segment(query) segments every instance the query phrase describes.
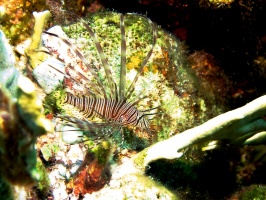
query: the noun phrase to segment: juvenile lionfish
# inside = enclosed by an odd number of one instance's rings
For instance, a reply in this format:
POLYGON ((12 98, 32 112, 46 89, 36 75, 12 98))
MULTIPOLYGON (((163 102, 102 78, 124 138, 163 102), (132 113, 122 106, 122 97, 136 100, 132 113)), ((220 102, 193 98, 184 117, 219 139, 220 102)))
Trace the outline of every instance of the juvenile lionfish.
POLYGON ((150 133, 149 124, 147 116, 157 114, 149 112, 155 108, 140 110, 135 106, 144 98, 138 98, 134 102, 129 100, 135 90, 135 86, 139 78, 152 55, 157 38, 157 29, 155 24, 149 18, 139 15, 138 17, 145 20, 151 29, 152 36, 151 39, 151 46, 140 65, 134 78, 126 89, 126 85, 128 81, 126 77, 127 69, 126 63, 127 61, 127 48, 126 33, 125 18, 132 14, 120 14, 120 32, 121 36, 120 57, 121 60, 119 70, 115 72, 110 68, 107 56, 104 51, 104 47, 100 43, 96 34, 86 21, 80 19, 81 23, 93 41, 99 56, 100 66, 98 67, 89 61, 69 40, 49 31, 44 31, 45 34, 57 38, 67 45, 71 50, 70 57, 75 53, 75 57, 76 67, 72 62, 68 62, 55 55, 59 52, 55 52, 50 47, 48 54, 52 55, 65 64, 65 71, 62 71, 51 65, 48 66, 64 74, 65 80, 65 87, 69 87, 70 89, 65 88, 64 92, 60 93, 63 103, 71 105, 78 109, 83 114, 82 118, 61 114, 56 115, 69 125, 88 132, 88 138, 95 140, 106 138, 111 136, 115 130, 121 131, 122 127, 129 126, 137 127, 150 133), (101 118, 101 122, 92 121, 91 119, 96 117, 101 118), (119 78, 119 82, 117 85, 114 79, 118 74, 119 78), (101 77, 100 73, 103 69, 105 77, 101 77))

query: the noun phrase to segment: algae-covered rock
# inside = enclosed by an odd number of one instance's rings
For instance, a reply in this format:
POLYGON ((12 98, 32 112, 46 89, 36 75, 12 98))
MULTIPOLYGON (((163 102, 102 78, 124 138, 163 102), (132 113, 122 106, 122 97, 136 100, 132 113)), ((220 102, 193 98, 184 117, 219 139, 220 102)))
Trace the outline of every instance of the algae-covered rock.
POLYGON ((49 189, 50 183, 49 178, 47 174, 46 169, 43 164, 41 160, 39 159, 37 159, 37 162, 36 167, 39 173, 40 177, 38 183, 37 188, 39 195, 41 198, 45 198, 45 196, 46 196, 49 189))
MULTIPOLYGON (((157 111, 160 115, 154 115, 150 116, 150 122, 154 140, 161 140, 199 124, 223 112, 227 107, 223 104, 217 102, 213 92, 208 91, 209 87, 205 89, 201 82, 191 68, 186 56, 186 49, 185 45, 163 29, 154 24, 157 31, 156 41, 153 45, 154 35, 151 24, 145 17, 135 14, 125 14, 125 21, 126 43, 126 79, 125 88, 129 88, 143 61, 152 47, 154 48, 152 54, 144 68, 135 85, 134 90, 131 96, 127 101, 134 102, 142 98, 137 105, 138 110, 144 110, 158 107, 157 111)), ((95 78, 87 68, 78 55, 73 51, 72 46, 76 47, 80 51, 88 63, 97 73, 98 78, 104 84, 104 89, 108 94, 110 93, 109 82, 95 43, 81 21, 69 26, 61 26, 65 33, 61 35, 61 31, 56 31, 52 28, 47 31, 56 34, 72 44, 68 45, 58 37, 51 35, 44 34, 43 39, 45 47, 67 65, 79 70, 87 79, 85 82, 80 75, 71 72, 68 68, 62 70, 56 62, 52 67, 47 65, 46 66, 50 71, 60 68, 61 74, 56 78, 44 70, 38 75, 38 79, 45 91, 52 90, 51 85, 54 85, 54 91, 47 95, 44 103, 46 108, 49 108, 44 112, 52 114, 65 114, 81 118, 82 116, 77 108, 64 104, 64 98, 59 97, 61 102, 58 102, 57 94, 62 93, 62 86, 57 86, 61 81, 60 75, 65 74, 63 84, 63 90, 71 91, 73 94, 80 93, 82 95, 89 96, 88 91, 80 86, 81 85, 96 83, 95 78), (73 81, 72 78, 81 81, 80 85, 73 81), (53 84, 50 84, 52 79, 53 84)), ((106 57, 112 74, 112 78, 117 86, 121 85, 120 80, 121 54, 121 39, 120 18, 121 14, 113 12, 101 12, 93 15, 86 19, 84 19, 95 33, 106 57)), ((145 139, 151 137, 136 128, 134 134, 145 139)), ((93 90, 94 86, 90 86, 89 89, 93 90)), ((127 142, 132 144, 132 141, 124 141, 127 142)), ((37 69, 33 71, 36 75, 37 69)), ((205 86, 209 85, 204 81, 205 86)), ((218 88, 211 88, 217 91, 218 88)))
POLYGON ((251 200, 249 199, 257 200, 261 200, 265 199, 266 193, 266 186, 264 185, 259 185, 256 184, 252 185, 243 189, 243 190, 239 192, 238 197, 239 200, 251 200))

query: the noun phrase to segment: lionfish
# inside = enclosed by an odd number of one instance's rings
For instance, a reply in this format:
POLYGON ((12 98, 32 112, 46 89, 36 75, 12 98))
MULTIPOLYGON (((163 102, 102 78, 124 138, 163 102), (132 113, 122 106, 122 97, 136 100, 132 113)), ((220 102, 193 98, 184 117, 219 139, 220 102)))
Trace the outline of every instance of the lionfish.
POLYGON ((111 136, 115 130, 119 130, 121 133, 122 127, 131 126, 140 128, 142 131, 146 131, 150 134, 149 122, 147 116, 157 114, 149 112, 157 108, 152 108, 144 110, 139 110, 136 106, 143 98, 139 98, 133 102, 129 101, 135 89, 135 86, 139 78, 153 53, 157 38, 157 30, 156 26, 151 20, 144 16, 138 15, 138 17, 145 19, 152 30, 152 45, 142 62, 131 84, 126 89, 127 77, 126 79, 127 68, 126 64, 127 58, 126 31, 125 18, 132 14, 120 14, 120 21, 121 47, 120 58, 121 60, 119 74, 119 84, 116 84, 113 77, 115 76, 110 67, 108 61, 108 59, 100 42, 96 34, 86 21, 80 18, 81 22, 89 34, 93 41, 100 59, 101 69, 98 69, 90 63, 74 44, 72 44, 69 40, 48 31, 42 31, 47 35, 57 38, 67 45, 79 60, 79 69, 71 63, 67 63, 58 56, 55 55, 52 51, 46 52, 65 64, 65 71, 61 71, 49 64, 49 66, 63 74, 65 78, 82 88, 83 92, 74 92, 70 90, 65 93, 63 103, 72 105, 82 113, 83 118, 74 117, 62 114, 57 115, 60 119, 66 122, 66 124, 88 132, 88 138, 95 141, 103 139, 111 136), (104 69, 105 79, 99 77, 99 70, 104 69), (95 117, 102 119, 102 122, 93 122, 91 119, 95 117))

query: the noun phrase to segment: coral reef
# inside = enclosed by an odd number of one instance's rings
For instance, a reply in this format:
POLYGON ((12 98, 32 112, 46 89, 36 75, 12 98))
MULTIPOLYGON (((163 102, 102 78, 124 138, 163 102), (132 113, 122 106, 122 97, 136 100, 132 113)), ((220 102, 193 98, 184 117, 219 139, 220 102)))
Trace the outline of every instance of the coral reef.
MULTIPOLYGON (((113 0, 67 1, 55 0, 37 1, 11 0, 0 2, 1 31, 0 36, 0 162, 0 196, 4 199, 171 199, 263 199, 265 195, 265 137, 265 95, 251 102, 249 101, 265 93, 265 1, 201 0, 191 2, 187 0, 150 1, 146 0, 125 2, 113 0), (33 11, 43 11, 47 6, 53 16, 49 25, 59 23, 59 26, 49 30, 70 42, 83 54, 95 70, 108 93, 108 83, 94 44, 80 20, 75 15, 81 16, 101 10, 104 6, 126 13, 144 13, 159 24, 157 41, 150 59, 140 76, 130 102, 142 99, 136 107, 141 110, 157 107, 158 115, 150 116, 151 135, 135 127, 124 127, 122 132, 116 131, 105 141, 92 143, 91 132, 83 132, 65 124, 57 117, 63 114, 83 119, 84 115, 74 108, 63 103, 67 91, 76 92, 80 89, 67 75, 73 76, 64 65, 70 64, 83 68, 82 63, 71 50, 70 46, 50 35, 41 35, 49 12, 36 13, 32 15, 33 11), (15 58, 4 34, 5 33, 13 46, 29 37, 32 31, 31 44, 21 44, 28 47, 24 51, 15 46, 16 53, 15 58), (42 88, 33 87, 31 82, 20 74, 19 71, 31 78, 32 68, 34 77, 42 88), (43 117, 42 112, 55 124, 55 131, 48 134, 43 134, 51 130, 49 122, 43 117), (167 29, 188 45, 188 50, 184 44, 163 29, 167 29), (39 98, 43 100, 45 105, 43 110, 39 98), (248 102, 245 106, 232 110, 248 102), (53 56, 47 55, 48 49, 53 56), (191 53, 187 61, 187 55, 191 53)), ((121 36, 119 14, 114 12, 103 12, 83 18, 98 36, 101 45, 107 57, 115 83, 119 85, 120 78, 121 36)), ((127 62, 127 88, 130 84, 152 44, 152 27, 142 16, 126 14, 125 19, 127 62)), ((82 69, 82 74, 92 79, 86 70, 82 69)), ((92 123, 98 122, 99 119, 93 119, 92 123)))
MULTIPOLYGON (((207 81, 203 83, 197 76, 205 66, 197 63, 200 72, 196 74, 188 63, 186 56, 186 47, 174 37, 155 25, 158 30, 158 36, 151 59, 144 68, 143 72, 136 83, 135 90, 130 101, 135 101, 145 96, 138 106, 141 109, 148 109, 159 106, 160 115, 156 115, 151 119, 152 136, 135 127, 124 128, 123 132, 125 136, 123 141, 119 133, 112 133, 112 146, 106 149, 94 151, 94 155, 89 151, 85 143, 79 144, 83 139, 90 139, 90 133, 83 133, 78 130, 70 130, 64 123, 56 127, 58 131, 47 138, 43 137, 38 141, 38 148, 43 161, 52 172, 49 176, 52 185, 58 183, 54 188, 53 193, 56 199, 67 198, 68 194, 62 190, 67 191, 75 196, 82 196, 86 199, 88 194, 101 188, 104 194, 107 181, 123 185, 123 187, 116 187, 115 191, 121 190, 121 196, 128 197, 126 190, 134 190, 135 185, 126 186, 124 177, 114 180, 109 173, 109 162, 123 162, 125 155, 131 157, 138 151, 157 141, 164 140, 175 134, 202 123, 210 118, 223 112, 226 108, 223 99, 226 95, 220 97, 220 104, 214 104, 216 92, 200 89, 207 81), (58 139, 62 139, 72 146, 67 146, 58 139), (125 150, 127 154, 121 153, 120 147, 125 150), (66 187, 64 180, 69 182, 66 187), (73 151, 79 152, 77 156, 73 151), (103 156, 100 152, 106 152, 103 156), (65 150, 70 148, 70 152, 65 150)), ((78 48, 97 72, 108 93, 107 80, 94 43, 81 22, 68 26, 62 26, 63 32, 58 25, 47 31, 58 35, 58 37, 45 34, 42 36, 45 46, 53 56, 34 69, 34 76, 47 94, 44 100, 45 108, 45 114, 51 118, 54 123, 58 122, 56 115, 65 114, 83 119, 83 115, 74 107, 64 103, 65 91, 71 91, 75 93, 81 89, 68 76, 78 76, 64 69, 62 62, 66 65, 70 63, 82 72, 90 81, 91 76, 79 59, 71 49, 71 45, 67 45, 59 37, 64 38, 78 48), (56 57, 58 61, 54 62, 56 57)), ((120 14, 112 12, 103 12, 91 16, 85 20, 90 21, 89 25, 97 35, 109 62, 114 81, 118 84, 120 77, 120 60, 121 54, 120 47, 121 43, 120 14)), ((134 14, 130 14, 125 17, 127 56, 127 77, 126 88, 130 85, 140 66, 141 62, 152 46, 152 28, 145 18, 134 14)), ((164 197, 163 192, 166 188, 158 187, 156 181, 150 181, 149 185, 155 190, 159 199, 164 197)), ((147 151, 143 151, 138 159, 139 168, 143 168, 143 164, 147 151)), ((143 177, 148 180, 143 174, 133 174, 129 176, 138 182, 143 177)), ((207 89, 215 90, 222 85, 215 85, 207 89)), ((210 70, 211 79, 215 79, 212 75, 216 73, 216 67, 215 70, 210 70)), ((169 194, 168 199, 173 199, 175 195, 169 194)), ((141 194, 144 190, 136 188, 141 194)), ((220 82, 227 78, 222 76, 220 82)), ((32 58, 35 54, 27 54, 32 58)), ((85 96, 87 91, 82 91, 85 96)), ((222 87, 227 87, 225 83, 222 87)), ((98 119, 93 119, 95 123, 98 119)), ((151 195, 155 193, 150 191, 151 195)))
MULTIPOLYGON (((265 97, 260 98, 241 108, 219 115, 229 108, 224 104, 230 102, 227 98, 232 83, 228 79, 223 70, 218 67, 210 54, 203 52, 197 52, 190 56, 193 64, 188 63, 186 57, 186 47, 162 29, 158 27, 158 39, 151 60, 144 69, 136 85, 135 92, 130 100, 134 102, 142 96, 147 95, 138 105, 140 109, 147 109, 161 105, 158 110, 163 113, 152 118, 151 124, 154 140, 150 140, 150 135, 141 132, 138 128, 124 128, 125 140, 120 146, 124 149, 120 152, 119 145, 103 149, 104 155, 99 154, 101 150, 95 151, 93 156, 85 143, 79 144, 85 134, 78 130, 72 131, 64 124, 58 130, 63 132, 62 134, 57 132, 41 138, 38 142, 38 150, 44 164, 51 171, 49 175, 55 199, 61 199, 71 197, 88 199, 113 197, 130 198, 132 193, 139 198, 171 199, 178 198, 162 186, 158 187, 157 181, 150 180, 148 176, 143 174, 143 170, 154 166, 152 162, 162 159, 178 159, 171 163, 174 169, 184 166, 184 172, 190 175, 189 180, 193 182, 193 178, 198 176, 191 166, 200 163, 207 169, 213 169, 204 165, 199 144, 206 143, 202 150, 207 151, 222 147, 225 152, 224 143, 234 145, 260 144, 265 142, 265 97), (134 157, 136 153, 154 142, 156 144, 143 150, 134 157), (187 149, 193 149, 193 156, 189 157, 187 149), (128 170, 121 176, 115 176, 123 170, 128 170), (58 141, 60 137, 71 146, 58 141), (181 155, 184 155, 183 160, 179 163, 181 155), (146 191, 146 186, 153 189, 146 191), (134 158, 127 160, 126 156, 134 158), (133 166, 129 170, 128 164, 133 166), (65 181, 70 183, 65 186, 65 181), (112 162, 116 163, 109 167, 112 162), (206 121, 214 116, 212 120, 206 121), (93 192, 103 188, 98 192, 93 192)), ((73 82, 61 73, 49 72, 57 69, 64 71, 62 64, 49 57, 43 64, 37 79, 47 95, 45 99, 45 113, 57 124, 55 113, 66 114, 82 118, 82 114, 78 113, 73 107, 64 105, 64 97, 65 87, 74 92, 78 89, 73 82), (54 64, 53 68, 49 67, 54 64)), ((108 58, 115 81, 118 85, 120 75, 118 71, 120 66, 120 37, 119 18, 116 13, 106 12, 94 15, 89 18, 90 24, 93 30, 99 37, 100 42, 108 58)), ((152 44, 151 30, 146 21, 131 15, 127 15, 126 21, 127 55, 127 87, 131 81, 152 44)), ((102 82, 107 86, 107 81, 99 60, 98 53, 92 41, 81 23, 76 23, 70 26, 61 26, 67 35, 66 40, 74 44, 84 55, 97 72, 102 82)), ((52 43, 53 37, 48 36, 45 40, 45 46, 67 64, 77 62, 76 66, 82 66, 68 46, 64 47, 62 43, 52 43)), ((249 161, 243 160, 237 172, 240 182, 250 178, 260 163, 256 159, 249 161)), ((227 9, 235 5, 230 1, 200 1, 202 7, 206 8, 205 2, 209 2, 211 7, 217 9, 221 7, 227 9)), ((242 95, 242 90, 231 95, 235 99, 242 95)), ((29 58, 35 58, 35 54, 28 54, 29 58)), ((117 140, 118 144, 122 142, 122 136, 117 140)), ((189 188, 186 192, 190 194, 193 188, 189 188)), ((35 67, 35 75, 40 67, 35 67)), ((213 174, 218 179, 224 177, 213 174)), ((158 170, 168 169, 159 166, 158 170)), ((170 176, 168 182, 174 181, 170 176)), ((84 69, 84 74, 89 76, 84 69)), ((265 191, 262 187, 261 194, 265 191)), ((89 140, 89 149, 91 145, 89 140)), ((212 188, 211 184, 207 185, 212 188)))
POLYGON ((53 16, 51 17, 53 18, 52 23, 55 24, 68 24, 77 20, 75 16, 73 15, 83 16, 89 13, 99 12, 104 9, 104 8, 98 0, 94 0, 82 1, 78 0, 70 1, 50 0, 47 0, 46 3, 50 12, 51 12, 53 16), (70 12, 65 12, 66 10, 70 12))
MULTIPOLYGON (((130 101, 133 102, 145 95, 147 98, 140 102, 138 106, 143 109, 148 109, 154 107, 160 106, 161 116, 155 116, 151 123, 155 129, 154 133, 158 135, 153 137, 161 140, 165 139, 172 135, 201 123, 225 110, 224 102, 215 105, 212 93, 205 90, 198 90, 204 84, 199 81, 190 67, 186 59, 185 46, 173 37, 158 27, 158 37, 152 57, 149 63, 145 66, 143 75, 139 77, 135 87, 135 91, 130 101)), ((90 26, 96 33, 108 59, 115 82, 119 83, 120 55, 120 41, 119 14, 111 12, 104 12, 93 15, 89 18, 90 26)), ((152 35, 150 26, 145 19, 136 15, 127 15, 125 19, 127 38, 127 79, 126 88, 130 84, 141 62, 144 58, 152 44, 152 35)), ((50 110, 46 110, 46 114, 53 114, 57 112, 69 115, 82 117, 82 114, 78 114, 78 110, 72 106, 61 104, 65 97, 57 94, 62 94, 62 87, 51 93, 51 91, 60 85, 61 80, 60 75, 51 73, 39 69, 48 67, 52 71, 57 68, 65 73, 62 67, 55 63, 52 68, 47 64, 34 69, 35 76, 46 92, 50 94, 46 97, 45 104, 50 110)), ((87 31, 81 22, 68 26, 62 27, 68 36, 61 32, 57 26, 47 31, 58 34, 78 47, 92 66, 96 69, 103 84, 107 85, 104 72, 94 43, 90 37, 86 34, 87 31)), ((78 68, 82 65, 69 46, 65 44, 60 39, 50 35, 43 35, 44 46, 66 63, 70 63, 78 68)), ((78 89, 70 79, 65 78, 63 85, 74 92, 78 89)), ((137 128, 134 133, 139 136, 144 135, 137 128)), ((89 77, 90 73, 83 71, 89 77)), ((226 83, 222 87, 227 88, 226 83)), ((226 78, 222 76, 221 81, 226 78)), ((216 87, 211 89, 216 91, 216 87)), ((85 95, 87 91, 82 91, 85 95)))
MULTIPOLYGON (((99 0, 102 5, 108 9, 114 9, 119 12, 134 12, 146 14, 154 22, 158 24, 181 40, 186 42, 191 53, 204 50, 207 54, 212 55, 216 61, 216 65, 220 67, 231 80, 234 84, 231 90, 231 96, 226 96, 233 108, 239 107, 265 93, 264 75, 265 68, 262 61, 265 56, 265 40, 266 30, 264 23, 266 16, 266 2, 262 0, 258 1, 248 0, 244 1, 238 0, 198 0, 192 2, 188 0, 168 0, 164 1, 158 0, 144 0, 127 2, 123 3, 117 0, 99 0)), ((213 84, 214 80, 208 84, 213 84)))

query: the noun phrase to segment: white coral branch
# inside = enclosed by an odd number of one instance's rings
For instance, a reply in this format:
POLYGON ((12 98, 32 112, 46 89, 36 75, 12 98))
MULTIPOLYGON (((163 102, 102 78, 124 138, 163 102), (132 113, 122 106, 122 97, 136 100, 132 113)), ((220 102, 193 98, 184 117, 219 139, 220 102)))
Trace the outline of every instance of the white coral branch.
POLYGON ((216 117, 197 127, 187 130, 168 139, 157 143, 139 153, 136 160, 142 160, 143 164, 138 162, 138 164, 142 169, 149 163, 158 159, 172 159, 179 158, 182 154, 180 150, 191 145, 203 142, 215 140, 224 140, 231 144, 242 144, 261 143, 265 141, 265 137, 266 125, 266 120, 263 118, 266 114, 266 95, 258 98, 249 103, 244 106, 234 110, 227 112, 216 117), (141 159, 137 159, 141 156, 141 159))

